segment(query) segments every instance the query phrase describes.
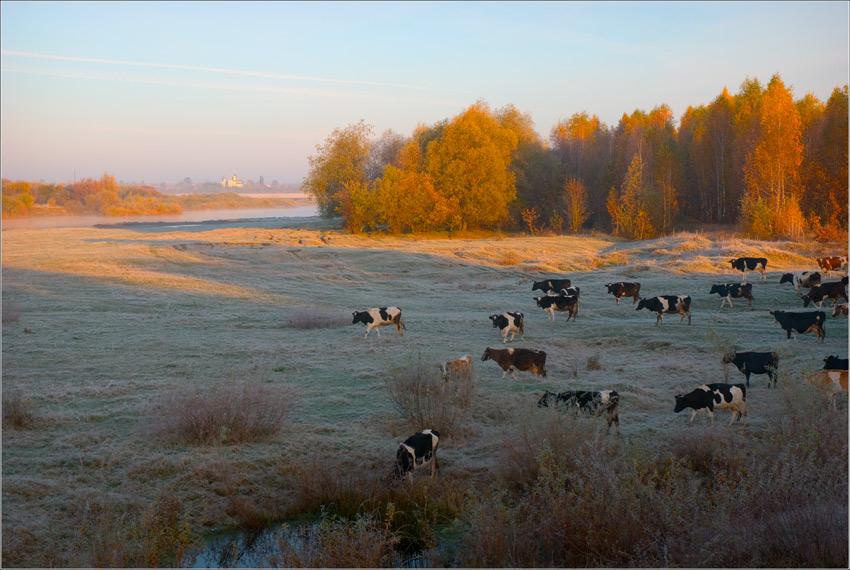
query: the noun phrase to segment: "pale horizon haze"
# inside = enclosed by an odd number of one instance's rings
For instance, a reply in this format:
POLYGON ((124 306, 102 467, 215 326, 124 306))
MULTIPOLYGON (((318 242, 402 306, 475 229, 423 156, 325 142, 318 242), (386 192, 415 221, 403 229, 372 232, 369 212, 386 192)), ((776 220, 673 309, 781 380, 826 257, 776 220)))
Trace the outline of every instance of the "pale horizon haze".
POLYGON ((798 100, 810 92, 825 104, 835 88, 848 84, 850 8, 849 2, 134 2, 5 2, 1 3, 2 76, 0 80, 2 178, 62 183, 108 173, 127 183, 215 182, 235 172, 243 180, 300 184, 308 171, 308 159, 334 130, 362 121, 372 125, 375 138, 388 129, 409 136, 418 124, 430 125, 453 117, 480 99, 496 110, 510 103, 533 118, 536 130, 545 141, 555 123, 584 111, 615 127, 623 115, 668 104, 677 122, 689 106, 708 105, 726 87, 734 95, 747 78, 757 78, 764 86, 777 72, 798 100))

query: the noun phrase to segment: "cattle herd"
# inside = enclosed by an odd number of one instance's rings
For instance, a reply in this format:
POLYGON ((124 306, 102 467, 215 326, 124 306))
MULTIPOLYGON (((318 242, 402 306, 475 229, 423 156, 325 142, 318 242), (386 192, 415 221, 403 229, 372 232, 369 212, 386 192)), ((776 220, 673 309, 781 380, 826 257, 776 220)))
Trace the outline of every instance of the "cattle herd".
MULTIPOLYGON (((732 363, 746 377, 746 383, 715 383, 702 385, 687 394, 675 396, 674 413, 687 409, 692 409, 691 424, 698 413, 706 412, 713 424, 713 410, 729 410, 732 414, 731 424, 742 418, 747 426, 746 394, 751 375, 768 374, 768 387, 775 387, 779 358, 776 352, 733 352, 722 356, 722 364, 732 363)), ((848 296, 847 257, 832 256, 817 259, 820 270, 782 274, 779 284, 791 283, 807 308, 810 304, 821 310, 825 300, 833 300, 833 317, 846 316, 848 296), (828 277, 836 271, 845 273, 839 281, 822 281, 822 272, 828 277), (802 288, 810 288, 804 295, 802 288), (836 304, 841 297, 844 304, 836 304)), ((569 391, 558 393, 546 391, 538 401, 538 408, 551 406, 606 416, 609 431, 613 423, 619 435, 619 394, 613 390, 597 391, 569 391)), ((438 469, 436 454, 440 435, 436 429, 426 429, 412 435, 399 446, 393 470, 395 479, 410 478, 416 469, 430 465, 432 478, 438 469)), ((691 325, 691 297, 687 295, 661 295, 644 298, 640 295, 640 283, 634 282, 607 283, 607 292, 615 297, 617 306, 622 298, 631 297, 637 310, 646 309, 657 314, 656 326, 663 324, 663 314, 679 314, 681 325, 686 315, 691 325)), ((567 312, 567 321, 576 319, 580 304, 580 289, 568 279, 550 279, 532 283, 532 292, 540 290, 543 294, 534 298, 538 307, 549 313, 549 319, 554 321, 556 312, 567 312)), ((525 348, 496 349, 487 347, 480 360, 493 360, 503 371, 502 379, 509 373, 516 380, 515 371, 527 371, 537 377, 546 377, 546 351, 525 348)), ((752 284, 746 283, 747 271, 760 273, 760 280, 766 280, 767 258, 742 257, 730 260, 732 268, 742 272, 742 283, 712 284, 709 294, 718 294, 722 299, 720 310, 728 303, 732 307, 732 298, 746 299, 750 308, 754 300, 752 284)), ((833 408, 837 407, 835 395, 848 393, 848 360, 831 355, 824 359, 824 369, 810 373, 808 381, 827 395, 833 408)), ((796 311, 772 310, 770 314, 786 333, 788 341, 799 334, 816 333, 815 342, 824 340, 826 315, 822 310, 801 312, 796 311)), ((404 324, 398 306, 353 312, 353 322, 366 324, 366 338, 373 327, 380 338, 379 326, 396 325, 396 335, 403 335, 404 324)), ((518 311, 507 311, 489 316, 493 327, 499 330, 504 343, 513 342, 517 332, 524 340, 524 314, 518 311)), ((472 357, 466 356, 438 364, 444 381, 469 378, 472 372, 472 357)))

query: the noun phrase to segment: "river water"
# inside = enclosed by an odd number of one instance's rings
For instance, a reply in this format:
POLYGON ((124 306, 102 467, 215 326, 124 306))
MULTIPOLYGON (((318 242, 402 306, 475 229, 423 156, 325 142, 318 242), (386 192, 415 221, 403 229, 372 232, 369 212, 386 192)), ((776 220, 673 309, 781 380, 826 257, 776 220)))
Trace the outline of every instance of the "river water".
POLYGON ((127 224, 154 224, 166 227, 170 224, 182 227, 192 224, 201 224, 218 221, 257 220, 268 220, 274 218, 311 217, 319 215, 317 205, 300 206, 261 208, 187 211, 180 214, 113 217, 95 215, 51 216, 3 219, 0 223, 1 230, 14 229, 43 229, 106 226, 119 226, 127 224))

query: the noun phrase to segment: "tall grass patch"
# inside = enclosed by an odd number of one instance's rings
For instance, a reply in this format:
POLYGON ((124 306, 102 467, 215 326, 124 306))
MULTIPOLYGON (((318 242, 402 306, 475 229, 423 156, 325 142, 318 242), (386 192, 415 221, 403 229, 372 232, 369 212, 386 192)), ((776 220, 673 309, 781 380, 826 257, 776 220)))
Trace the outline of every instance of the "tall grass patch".
POLYGON ((286 387, 266 385, 250 382, 233 384, 224 383, 188 391, 178 391, 166 397, 155 410, 156 422, 153 430, 157 435, 179 443, 198 445, 228 445, 262 440, 275 434, 282 428, 294 400, 293 392, 286 387))

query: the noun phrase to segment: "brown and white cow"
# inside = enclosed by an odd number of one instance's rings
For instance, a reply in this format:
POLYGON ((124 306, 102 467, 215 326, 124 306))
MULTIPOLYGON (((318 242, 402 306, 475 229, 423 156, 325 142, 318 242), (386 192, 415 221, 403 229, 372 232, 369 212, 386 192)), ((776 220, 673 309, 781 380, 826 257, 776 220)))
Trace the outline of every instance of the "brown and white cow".
POLYGON ((449 361, 439 363, 438 366, 440 369, 443 380, 466 379, 471 377, 473 369, 472 368, 472 358, 469 354, 449 361))
POLYGON ((487 347, 482 357, 481 361, 493 360, 503 369, 503 379, 509 372, 515 380, 517 378, 513 370, 529 371, 536 376, 541 376, 545 378, 547 376, 545 367, 546 357, 546 352, 539 350, 519 348, 495 349, 487 347))
POLYGON ((848 256, 826 256, 828 257, 817 258, 817 262, 820 268, 826 272, 829 277, 831 271, 846 271, 848 264, 848 256))
POLYGON ((848 317, 848 303, 839 304, 834 306, 833 317, 843 316, 848 317))
POLYGON ((848 370, 821 370, 812 373, 807 377, 807 382, 815 386, 827 396, 833 409, 837 409, 836 394, 848 394, 848 370))

